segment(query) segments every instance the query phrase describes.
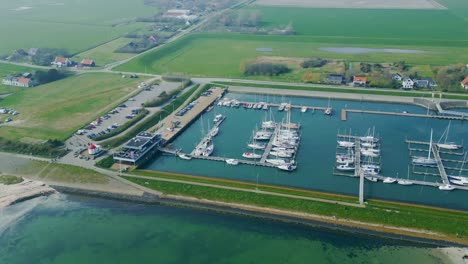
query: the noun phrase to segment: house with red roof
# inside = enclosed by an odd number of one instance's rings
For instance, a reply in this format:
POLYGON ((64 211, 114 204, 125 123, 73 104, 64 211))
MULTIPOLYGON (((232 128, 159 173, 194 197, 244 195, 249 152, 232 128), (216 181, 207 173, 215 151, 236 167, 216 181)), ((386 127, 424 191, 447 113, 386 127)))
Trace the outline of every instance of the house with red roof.
POLYGON ((95 61, 91 59, 83 59, 80 63, 82 66, 87 67, 94 67, 95 65, 95 61))
POLYGON ((55 60, 50 64, 59 67, 68 67, 73 65, 73 63, 70 59, 63 57, 55 57, 55 60))
POLYGON ((367 85, 367 81, 366 77, 354 76, 353 79, 353 85, 356 86, 365 86, 367 85))
POLYGON ((465 88, 463 89, 468 90, 468 76, 466 76, 464 80, 461 81, 461 84, 462 88, 465 88))
POLYGON ((22 77, 21 75, 17 76, 9 76, 5 77, 2 81, 2 84, 7 85, 22 87, 30 87, 34 86, 34 82, 29 78, 22 77))

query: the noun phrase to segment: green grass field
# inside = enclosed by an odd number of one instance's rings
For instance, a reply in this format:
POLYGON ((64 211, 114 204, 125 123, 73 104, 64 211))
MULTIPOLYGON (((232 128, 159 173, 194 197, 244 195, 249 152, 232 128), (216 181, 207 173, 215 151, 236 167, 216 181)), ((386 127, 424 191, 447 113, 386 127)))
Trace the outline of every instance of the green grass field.
POLYGON ((0 54, 9 53, 16 49, 33 47, 52 48, 65 48, 71 53, 76 53, 110 40, 126 33, 142 27, 144 23, 135 23, 134 18, 142 16, 147 16, 155 12, 155 7, 145 6, 143 0, 130 1, 120 0, 82 0, 78 1, 70 0, 64 0, 54 3, 47 0, 30 0, 18 1, 0 0, 0 33, 3 37, 0 43, 0 54))
POLYGON ((95 61, 97 66, 103 66, 107 64, 111 63, 130 58, 130 57, 136 55, 131 53, 119 53, 113 52, 117 49, 129 43, 132 40, 128 38, 118 38, 107 43, 99 46, 90 50, 78 54, 71 59, 76 61, 80 61, 86 58, 91 58, 95 61))
POLYGON ((144 80, 140 79, 121 78, 119 74, 89 73, 71 77, 58 81, 32 88, 24 88, 4 99, 0 104, 4 107, 16 109, 20 114, 12 118, 16 121, 0 127, 0 137, 28 142, 32 142, 50 139, 65 139, 76 130, 113 107, 117 101, 136 89, 137 83, 144 80))
MULTIPOLYGON (((420 65, 443 65, 468 61, 468 47, 405 46, 393 44, 365 44, 366 39, 361 44, 356 43, 344 43, 345 39, 335 43, 331 42, 327 43, 321 41, 325 39, 306 36, 265 36, 221 33, 216 34, 196 34, 185 37, 161 48, 137 58, 115 69, 117 70, 141 72, 146 71, 156 73, 176 72, 200 76, 244 77, 240 69, 242 64, 255 59, 259 56, 312 57, 318 57, 351 61, 384 62, 393 62, 403 60, 411 64, 420 65), (376 47, 429 50, 447 53, 433 54, 405 54, 383 53, 353 54, 343 54, 326 52, 318 49, 327 46, 341 47, 354 46, 374 48, 376 47), (259 52, 255 50, 262 47, 272 48, 273 52, 259 52)), ((281 76, 282 79, 298 79, 293 73, 281 76)), ((327 41, 332 40, 327 37, 327 41)), ((353 39, 354 42, 359 39, 353 39)))
MULTIPOLYGON (((118 70, 141 71, 147 70, 156 73, 177 72, 199 76, 219 76, 236 78, 243 77, 241 70, 242 65, 261 56, 308 57, 319 57, 333 59, 340 59, 352 62, 374 62, 383 63, 403 60, 426 71, 430 66, 463 63, 468 62, 468 20, 460 9, 468 11, 468 2, 459 0, 444 0, 448 10, 396 10, 384 9, 380 10, 368 9, 321 9, 286 7, 269 7, 252 5, 242 8, 242 13, 246 10, 258 13, 261 18, 260 28, 270 29, 285 26, 291 22, 297 34, 292 36, 268 35, 253 35, 230 33, 200 33, 188 36, 164 47, 147 54, 119 67, 118 70), (416 54, 390 53, 342 54, 319 50, 324 47, 349 47, 411 49, 429 51, 433 53, 416 54), (255 49, 264 47, 273 48, 273 52, 259 52, 255 49)), ((273 78, 278 80, 299 81, 302 71, 294 71, 289 74, 273 78)), ((255 79, 271 79, 266 77, 255 77, 255 79)))

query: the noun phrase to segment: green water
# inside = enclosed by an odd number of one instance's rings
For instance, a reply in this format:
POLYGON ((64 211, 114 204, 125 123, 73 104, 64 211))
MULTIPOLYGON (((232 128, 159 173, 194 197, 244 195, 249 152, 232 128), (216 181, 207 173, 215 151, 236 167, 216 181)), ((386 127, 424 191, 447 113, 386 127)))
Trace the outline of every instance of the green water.
MULTIPOLYGON (((450 121, 437 119, 348 113, 348 120, 344 123, 340 118, 341 108, 374 110, 417 113, 426 113, 425 109, 412 105, 375 103, 356 101, 332 100, 331 105, 336 112, 332 117, 324 116, 322 111, 301 113, 298 109, 292 111, 291 120, 302 125, 302 140, 296 161, 299 169, 293 173, 283 172, 276 169, 245 165, 229 166, 222 162, 198 160, 185 161, 172 156, 159 156, 151 163, 147 165, 148 169, 232 179, 293 187, 353 195, 357 196, 359 181, 355 178, 340 176, 334 176, 332 172, 335 164, 336 144, 336 136, 338 132, 345 133, 351 129, 353 135, 365 135, 369 128, 374 127, 377 135, 381 138, 382 176, 406 178, 435 182, 441 182, 441 177, 418 175, 412 171, 421 172, 437 173, 437 169, 426 169, 418 167, 411 167, 411 174, 407 176, 407 169, 410 163, 410 156, 425 156, 428 152, 409 152, 405 138, 429 142, 430 128, 434 129, 434 140, 438 141, 450 121)), ((217 156, 241 159, 243 153, 255 127, 260 125, 268 111, 216 107, 210 112, 205 114, 191 125, 185 132, 174 141, 173 147, 180 148, 185 152, 190 152, 202 137, 203 130, 206 134, 215 114, 221 113, 227 117, 220 127, 219 135, 214 139, 215 149, 213 155, 217 156)), ((405 186, 394 184, 373 183, 365 181, 365 198, 378 198, 468 210, 468 192, 459 190, 444 192, 434 187, 413 185, 405 186)), ((327 106, 329 100, 292 97, 283 97, 237 94, 229 94, 225 97, 248 101, 289 102, 296 105, 327 106)), ((449 140, 459 143, 468 142, 468 125, 461 121, 451 121, 449 140)), ((286 114, 275 109, 272 112, 276 121, 280 121, 286 114)), ((446 162, 444 166, 455 168, 460 167, 459 163, 446 162)), ((462 156, 450 156, 442 154, 442 158, 462 159, 462 156)), ((448 173, 458 175, 458 171, 448 170, 448 173)), ((423 145, 418 149, 427 149, 423 145)))
POLYGON ((293 224, 289 224, 262 219, 204 211, 155 205, 146 205, 77 197, 53 196, 46 199, 37 199, 13 206, 1 212, 0 217, 4 220, 16 217, 14 223, 0 229, 0 263, 16 264, 25 263, 154 263, 429 263, 446 263, 446 260, 432 249, 405 242, 293 224))

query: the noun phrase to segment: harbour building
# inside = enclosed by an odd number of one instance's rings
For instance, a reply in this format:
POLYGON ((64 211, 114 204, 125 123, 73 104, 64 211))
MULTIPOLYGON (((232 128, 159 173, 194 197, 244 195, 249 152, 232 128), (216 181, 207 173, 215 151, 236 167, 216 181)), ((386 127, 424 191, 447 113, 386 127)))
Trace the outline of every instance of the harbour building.
POLYGON ((141 164, 157 151, 158 147, 163 144, 163 140, 160 134, 155 134, 148 132, 140 132, 138 135, 131 139, 126 143, 118 151, 113 154, 114 161, 124 163, 129 163, 133 165, 141 164))

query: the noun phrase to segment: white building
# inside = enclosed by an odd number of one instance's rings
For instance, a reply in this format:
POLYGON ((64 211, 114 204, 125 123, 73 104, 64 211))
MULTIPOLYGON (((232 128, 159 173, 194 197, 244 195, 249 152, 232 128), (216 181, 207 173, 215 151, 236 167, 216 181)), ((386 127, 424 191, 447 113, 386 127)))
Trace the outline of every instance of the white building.
POLYGON ((413 89, 414 85, 413 79, 412 81, 410 78, 403 78, 402 83, 402 88, 405 89, 413 89))

